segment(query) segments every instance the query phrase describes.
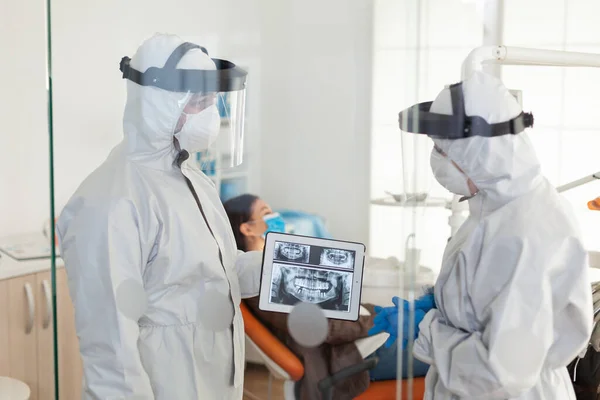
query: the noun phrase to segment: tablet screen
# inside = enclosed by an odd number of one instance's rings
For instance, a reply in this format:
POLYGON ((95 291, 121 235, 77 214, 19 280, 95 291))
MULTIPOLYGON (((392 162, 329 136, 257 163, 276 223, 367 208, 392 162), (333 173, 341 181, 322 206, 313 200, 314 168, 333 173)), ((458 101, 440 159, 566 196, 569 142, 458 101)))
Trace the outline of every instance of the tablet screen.
POLYGON ((350 312, 350 295, 352 290, 355 256, 356 251, 280 241, 275 241, 274 246, 273 262, 269 303, 289 305, 293 305, 300 301, 317 304, 324 310, 350 312))
POLYGON ((358 319, 365 248, 363 244, 359 243, 278 233, 267 233, 261 281, 259 309, 269 311, 289 313, 298 302, 317 304, 322 309, 326 317, 349 320, 358 319))

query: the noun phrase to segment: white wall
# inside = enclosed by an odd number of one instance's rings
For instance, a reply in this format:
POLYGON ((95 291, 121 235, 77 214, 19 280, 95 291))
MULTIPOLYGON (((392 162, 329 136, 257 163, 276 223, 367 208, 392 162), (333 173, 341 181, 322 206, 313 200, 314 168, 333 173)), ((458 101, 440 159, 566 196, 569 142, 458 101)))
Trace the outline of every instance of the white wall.
MULTIPOLYGON (((334 235, 348 239, 366 241, 368 236, 368 206, 371 37, 372 16, 370 0, 345 1, 257 0, 251 1, 159 0, 97 1, 52 0, 53 34, 55 174, 57 213, 84 178, 105 159, 110 149, 122 139, 121 121, 125 97, 125 84, 118 69, 120 57, 133 54, 141 41, 156 32, 176 33, 189 40, 205 45, 213 56, 231 59, 249 70, 246 143, 250 175, 249 188, 276 207, 302 209, 325 216, 334 235)), ((3 127, 0 143, 0 236, 40 229, 49 212, 48 197, 48 151, 45 109, 44 56, 45 42, 43 2, 2 2, 0 32, 3 54, 11 54, 10 63, 1 63, 0 72, 10 80, 3 80, 1 112, 3 127)))
MULTIPOLYGON (((482 44, 483 24, 483 2, 456 0, 420 0, 400 2, 393 0, 376 0, 375 7, 374 87, 371 195, 382 198, 384 191, 402 192, 402 157, 399 130, 395 119, 398 111, 416 102, 432 100, 444 85, 458 81, 462 62, 471 49, 482 44), (413 22, 407 24, 407 14, 413 22), (419 17, 417 3, 422 9, 419 17)), ((557 186, 600 170, 598 151, 600 144, 600 123, 598 119, 598 94, 600 90, 600 69, 520 67, 502 67, 502 79, 509 88, 523 90, 524 109, 534 112, 536 125, 530 132, 545 175, 557 186)), ((600 29, 596 17, 600 11, 600 3, 593 0, 505 0, 502 18, 504 30, 502 41, 506 45, 600 53, 600 29)), ((404 242, 408 234, 416 231, 423 240, 422 262, 437 270, 445 242, 450 233, 447 223, 448 211, 440 209, 419 209, 415 215, 399 208, 371 206, 370 235, 372 254, 384 257, 392 255, 403 258, 404 242)), ((564 195, 571 203, 581 226, 585 243, 589 250, 600 250, 600 212, 587 210, 586 202, 600 195, 600 181, 568 192, 564 195)), ((440 195, 439 185, 432 184, 431 194, 440 195)), ((426 162, 419 167, 429 170, 427 157, 421 157, 426 162)))
POLYGON ((41 232, 43 223, 50 216, 49 189, 48 141, 45 81, 45 41, 44 26, 45 16, 41 1, 23 0, 12 2, 6 1, 0 2, 0 51, 2 55, 0 65, 0 237, 15 233, 37 230, 41 232))
MULTIPOLYGON (((461 64, 471 49, 481 44, 483 39, 482 10, 476 3, 470 3, 459 0, 375 0, 373 111, 371 162, 371 197, 375 199, 387 197, 385 192, 399 193, 403 191, 403 175, 401 133, 398 124, 398 112, 418 102, 433 100, 444 86, 459 81, 461 64)), ((407 236, 415 232, 421 252, 421 261, 425 265, 437 271, 450 230, 447 222, 450 212, 442 208, 420 208, 416 210, 388 206, 372 205, 370 211, 370 232, 371 254, 380 257, 395 256, 403 260, 405 243, 407 236)), ((449 197, 449 193, 433 181, 429 165, 429 151, 414 156, 418 165, 409 162, 406 169, 412 173, 417 169, 424 172, 423 176, 429 178, 430 195, 434 197, 449 197)))
POLYGON ((299 208, 322 215, 326 218, 333 235, 340 238, 366 242, 368 238, 369 160, 372 23, 372 0, 288 1, 271 2, 270 9, 262 22, 263 78, 270 83, 263 85, 262 122, 262 144, 261 193, 274 207, 299 208))
MULTIPOLYGON (((533 112, 537 123, 530 134, 540 159, 543 171, 553 184, 560 185, 599 171, 600 125, 598 118, 600 83, 600 69, 573 68, 503 67, 503 80, 511 87, 523 90, 524 108, 533 112)), ((504 29, 504 40, 506 45, 562 50, 600 53, 600 27, 596 18, 600 12, 600 3, 593 0, 531 0, 526 2, 515 0, 505 0, 504 29), (544 18, 539 18, 539 10, 543 10, 544 18)), ((570 201, 582 231, 585 243, 589 250, 600 250, 600 212, 587 210, 586 202, 600 196, 600 181, 564 193, 566 198, 570 201)))
MULTIPOLYGON (((250 70, 253 77, 249 79, 248 110, 249 115, 258 113, 260 101, 260 52, 259 9, 254 2, 222 1, 216 2, 200 1, 89 1, 53 0, 52 5, 52 26, 54 101, 55 198, 57 214, 83 179, 106 158, 111 148, 123 138, 121 124, 125 95, 125 83, 120 77, 118 67, 121 56, 132 55, 142 40, 156 32, 171 32, 205 45, 214 56, 233 59, 250 70)), ((48 135, 46 109, 45 54, 46 44, 44 2, 25 1, 1 3, 0 41, 2 53, 9 56, 0 63, 0 74, 4 77, 0 94, 0 117, 3 127, 0 139, 0 236, 41 230, 43 222, 49 217, 49 198, 48 135)), ((257 139, 248 143, 250 163, 259 142, 258 118, 248 118, 248 133, 257 139)))
MULTIPOLYGON (((62 207, 82 180, 105 159, 112 147, 122 139, 122 116, 125 99, 125 81, 121 79, 118 67, 121 56, 131 56, 142 41, 156 32, 174 33, 208 48, 212 56, 230 59, 248 69, 250 74, 247 104, 249 117, 257 114, 260 108, 260 31, 258 25, 260 10, 253 1, 245 2, 230 0, 216 2, 180 0, 176 1, 88 1, 54 0, 53 31, 55 86, 55 116, 56 194, 57 209, 62 207)), ((260 138, 257 118, 250 117, 248 121, 249 150, 254 150, 260 138)))

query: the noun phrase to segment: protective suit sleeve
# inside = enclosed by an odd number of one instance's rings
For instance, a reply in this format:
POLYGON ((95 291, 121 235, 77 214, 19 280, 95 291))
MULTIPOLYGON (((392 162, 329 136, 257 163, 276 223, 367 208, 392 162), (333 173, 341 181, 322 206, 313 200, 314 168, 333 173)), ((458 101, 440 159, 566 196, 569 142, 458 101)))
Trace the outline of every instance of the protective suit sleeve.
POLYGON ((576 355, 583 357, 586 352, 593 330, 594 319, 592 293, 590 284, 588 254, 580 240, 571 239, 568 243, 568 255, 564 261, 564 265, 568 265, 568 269, 564 267, 556 277, 556 281, 560 283, 561 287, 560 293, 561 307, 560 312, 555 313, 555 329, 554 343, 551 348, 548 362, 552 365, 566 365, 572 361, 576 355))
POLYGON ((147 299, 132 299, 130 293, 144 294, 142 275, 150 250, 142 244, 135 207, 130 203, 125 201, 109 204, 85 204, 74 201, 72 206, 64 211, 58 223, 58 231, 61 247, 61 254, 68 274, 69 288, 75 309, 76 327, 79 339, 85 379, 84 398, 96 399, 125 398, 131 396, 147 399, 155 399, 147 373, 143 367, 137 345, 140 332, 136 315, 124 315, 121 310, 131 310, 131 303, 146 304, 147 299))
MULTIPOLYGON (((439 310, 433 309, 425 317, 419 326, 420 332, 414 348, 414 357, 435 367, 444 386, 455 395, 471 399, 496 399, 517 398, 536 384, 554 338, 554 325, 552 289, 547 274, 548 265, 542 265, 538 256, 540 249, 515 237, 497 241, 483 254, 472 277, 470 295, 453 301, 470 301, 476 311, 474 318, 480 320, 481 331, 468 332, 450 325, 439 310)), ((457 274, 468 270, 464 261, 460 261, 454 269, 457 274)))
POLYGON ((254 251, 246 252, 238 251, 235 263, 235 267, 239 282, 241 297, 243 299, 254 297, 259 295, 262 266, 263 252, 261 251, 254 251))

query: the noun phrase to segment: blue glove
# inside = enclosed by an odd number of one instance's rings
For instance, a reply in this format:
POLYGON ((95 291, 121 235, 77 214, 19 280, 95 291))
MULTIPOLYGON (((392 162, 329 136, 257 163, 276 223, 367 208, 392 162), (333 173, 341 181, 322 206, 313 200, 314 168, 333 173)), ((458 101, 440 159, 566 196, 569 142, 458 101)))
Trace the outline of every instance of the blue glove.
MULTIPOLYGON (((398 329, 399 307, 397 306, 383 308, 379 307, 379 311, 374 319, 374 325, 367 334, 372 335, 382 332, 386 332, 390 335, 385 343, 385 347, 388 348, 398 339, 398 329)), ((406 317, 409 313, 405 313, 403 318, 402 339, 402 349, 406 348, 409 340, 410 319, 406 317)), ((418 335, 418 325, 422 320, 426 313, 422 310, 416 308, 414 316, 415 330, 413 333, 413 341, 418 335)))
MULTIPOLYGON (((415 310, 419 309, 427 313, 432 309, 436 308, 435 299, 433 293, 429 293, 416 299, 414 304, 415 310)), ((399 300, 399 297, 394 297, 392 300, 396 305, 399 300)), ((408 311, 409 302, 404 301, 405 305, 405 310, 408 311)))
MULTIPOLYGON (((377 306, 375 308, 376 315, 374 318, 374 326, 369 330, 368 335, 374 335, 384 331, 391 335, 386 342, 384 347, 389 348, 395 342, 398 336, 398 314, 401 305, 403 309, 404 316, 409 316, 410 303, 395 296, 392 300, 395 306, 382 308, 377 306)), ((423 319, 426 313, 435 307, 434 294, 428 294, 416 300, 414 306, 415 310, 414 317, 414 326, 415 328, 413 340, 418 336, 418 325, 423 319)), ((405 317, 403 320, 403 327, 402 348, 406 348, 409 338, 409 330, 410 320, 405 317)))
POLYGON ((397 321, 398 323, 398 309, 396 306, 392 307, 386 307, 384 308, 376 306, 375 308, 376 314, 373 320, 374 326, 369 330, 368 335, 374 335, 383 332, 389 333, 389 336, 385 343, 385 347, 388 348, 396 341, 398 334, 397 321))
MULTIPOLYGON (((410 303, 409 302, 398 297, 394 296, 392 299, 393 304, 397 307, 383 307, 375 306, 374 309, 377 314, 381 314, 386 315, 391 312, 397 312, 397 308, 401 306, 400 302, 402 302, 402 306, 406 316, 409 312, 410 303)), ((434 294, 430 293, 423 296, 415 300, 414 306, 415 310, 421 310, 426 313, 432 309, 436 308, 434 294)))

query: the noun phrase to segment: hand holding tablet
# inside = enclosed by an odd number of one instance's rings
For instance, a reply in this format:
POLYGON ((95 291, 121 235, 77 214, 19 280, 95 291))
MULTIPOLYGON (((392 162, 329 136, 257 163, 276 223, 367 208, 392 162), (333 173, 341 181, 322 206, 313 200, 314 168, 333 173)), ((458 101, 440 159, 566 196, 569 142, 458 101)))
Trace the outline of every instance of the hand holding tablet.
POLYGON ((298 302, 312 303, 320 307, 327 318, 356 321, 359 315, 365 248, 364 244, 270 232, 267 234, 263 259, 260 293, 259 308, 264 311, 289 313, 298 302))

